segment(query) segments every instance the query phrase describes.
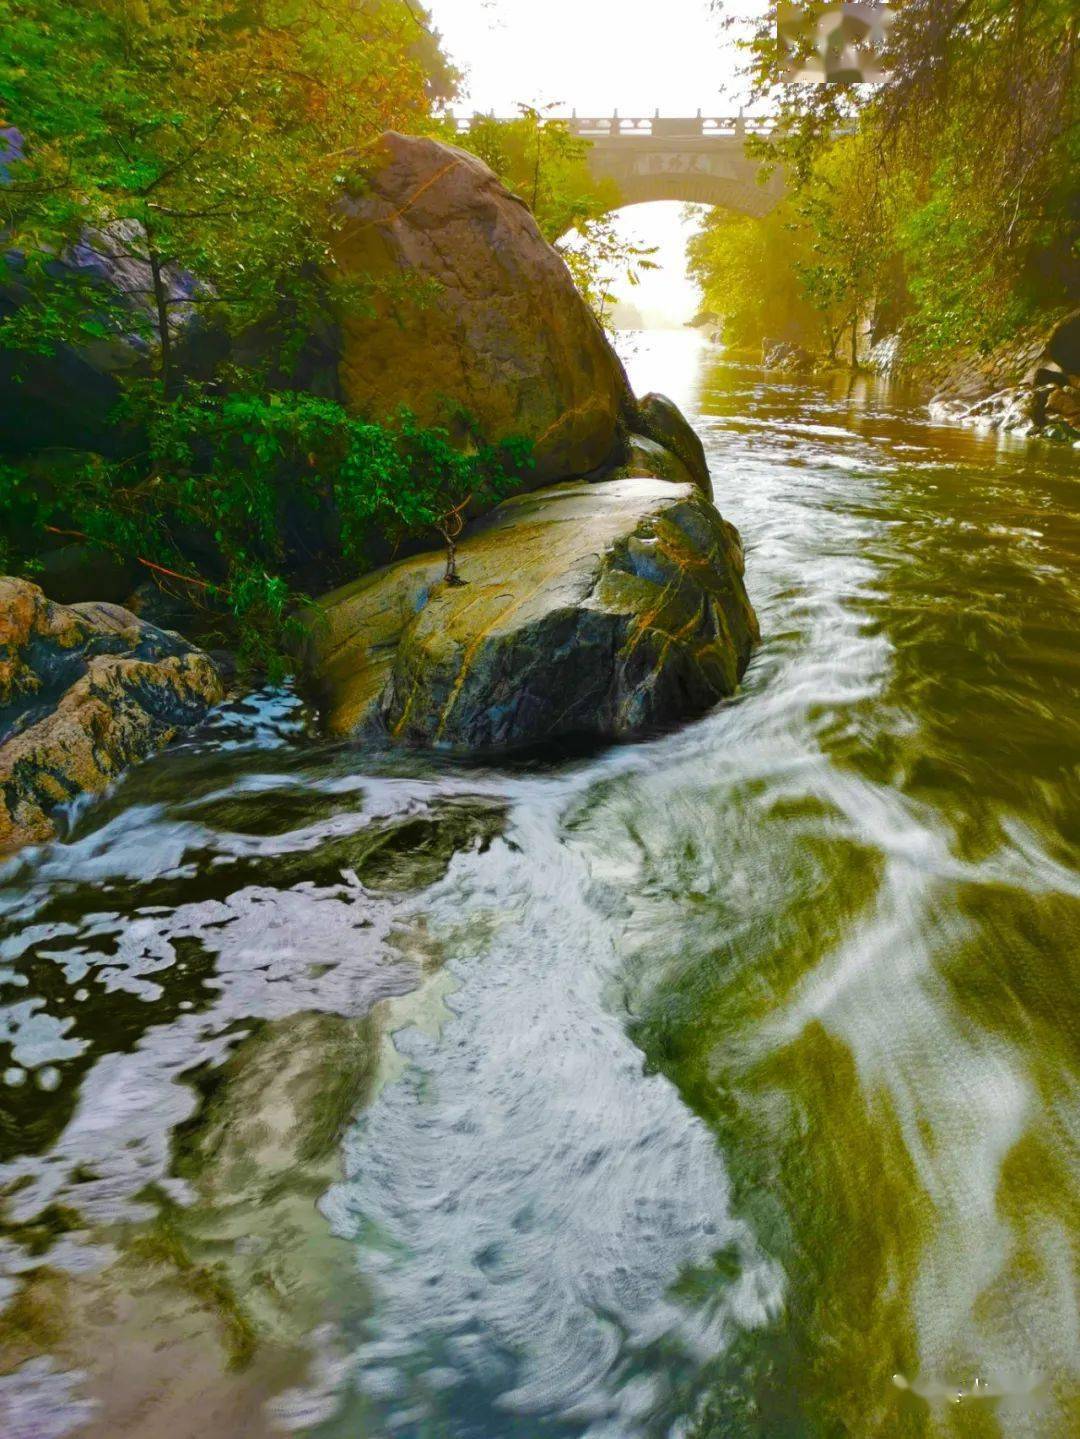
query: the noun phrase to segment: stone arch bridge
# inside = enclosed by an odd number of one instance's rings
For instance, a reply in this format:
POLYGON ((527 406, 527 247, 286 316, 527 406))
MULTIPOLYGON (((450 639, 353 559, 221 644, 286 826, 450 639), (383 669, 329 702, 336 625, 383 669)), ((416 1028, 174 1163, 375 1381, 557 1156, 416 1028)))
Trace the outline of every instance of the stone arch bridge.
MULTIPOLYGON (((768 123, 736 117, 703 117, 700 112, 693 118, 660 117, 640 118, 609 117, 580 119, 575 113, 568 122, 571 132, 590 142, 590 166, 596 177, 613 180, 619 187, 622 206, 666 200, 719 206, 755 217, 765 216, 784 195, 784 181, 777 171, 764 187, 757 182, 758 164, 744 154, 747 135, 768 133, 768 123)), ((458 128, 466 131, 473 121, 458 119, 458 128)))

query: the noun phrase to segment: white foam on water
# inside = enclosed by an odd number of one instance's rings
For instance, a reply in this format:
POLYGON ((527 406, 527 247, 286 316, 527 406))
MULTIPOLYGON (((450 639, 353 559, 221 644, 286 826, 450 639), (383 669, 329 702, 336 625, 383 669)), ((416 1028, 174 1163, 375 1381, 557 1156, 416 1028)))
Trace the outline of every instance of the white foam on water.
POLYGON ((534 790, 513 812, 508 835, 485 855, 459 857, 445 881, 423 901, 429 924, 450 935, 478 911, 501 916, 491 942, 453 964, 459 987, 446 999, 453 1016, 437 1036, 407 1029, 396 1041, 409 1066, 379 1097, 347 1146, 347 1179, 326 1201, 336 1229, 355 1238, 361 1271, 376 1287, 370 1334, 357 1355, 356 1385, 379 1403, 388 1432, 413 1432, 411 1426, 445 1412, 455 1385, 480 1386, 496 1408, 574 1420, 580 1434, 633 1436, 665 1400, 663 1370, 635 1362, 649 1346, 665 1345, 697 1365, 724 1349, 733 1326, 759 1326, 778 1311, 782 1293, 778 1270, 759 1253, 749 1228, 729 1213, 727 1179, 714 1140, 663 1076, 647 1074, 613 999, 620 926, 589 901, 589 873, 579 851, 560 834, 559 820, 572 789, 557 785, 534 790), (722 1300, 703 1311, 673 1297, 671 1283, 687 1268, 709 1265, 715 1252, 734 1249, 740 1273, 722 1300))

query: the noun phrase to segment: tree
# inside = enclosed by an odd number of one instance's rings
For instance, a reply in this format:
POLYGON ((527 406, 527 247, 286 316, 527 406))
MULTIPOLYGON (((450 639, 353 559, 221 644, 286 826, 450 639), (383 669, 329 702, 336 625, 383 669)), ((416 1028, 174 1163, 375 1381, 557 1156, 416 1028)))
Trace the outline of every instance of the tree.
POLYGON ((145 267, 146 283, 131 288, 124 323, 141 322, 155 336, 160 379, 166 391, 172 386, 172 345, 182 316, 197 306, 234 330, 278 311, 284 294, 292 305, 318 302, 327 291, 310 280, 333 264, 329 243, 335 194, 351 184, 351 156, 388 127, 426 124, 431 86, 443 91, 454 80, 419 12, 402 0, 81 0, 0 0, 0 122, 18 130, 22 153, 0 188, 0 218, 30 300, 0 326, 0 343, 26 349, 66 338, 98 338, 121 319, 93 283, 53 284, 56 256, 75 243, 145 267), (169 272, 198 276, 198 282, 170 286, 169 272))
POLYGON ((809 256, 794 262, 806 296, 818 314, 830 362, 837 359, 842 335, 849 334, 849 360, 853 368, 858 362, 858 343, 861 324, 869 318, 885 285, 884 271, 889 240, 884 220, 883 201, 871 147, 862 133, 841 136, 817 157, 793 204, 805 227, 809 256))
POLYGON ((518 119, 504 120, 478 115, 464 134, 447 131, 447 136, 483 159, 509 189, 527 202, 532 210, 542 234, 563 255, 579 290, 605 325, 614 297, 612 287, 619 278, 637 286, 642 271, 658 268, 652 258, 656 251, 620 236, 611 216, 621 203, 616 182, 592 177, 588 162, 590 141, 573 134, 568 123, 530 105, 520 105, 518 119))
MULTIPOLYGON (((784 164, 820 254, 806 280, 829 311, 861 292, 873 306, 887 304, 904 315, 910 338, 924 353, 997 343, 1040 309, 1074 303, 1080 295, 1080 132, 1078 121, 1077 16, 1075 0, 906 0, 889 32, 884 81, 878 85, 796 83, 788 78, 789 55, 777 37, 777 5, 755 13, 715 0, 731 26, 746 26, 747 76, 755 98, 771 105, 777 129, 754 147, 766 166, 784 164), (862 198, 847 184, 842 158, 854 154, 862 198)), ((829 7, 825 0, 808 0, 804 8, 814 18, 829 7)))
POLYGON ((818 343, 819 319, 805 293, 798 266, 809 261, 809 236, 791 204, 787 201, 761 220, 718 208, 711 210, 688 246, 689 272, 701 290, 703 307, 719 316, 724 343, 732 348, 759 347, 768 338, 790 341, 812 349, 818 343))
POLYGON ((497 446, 475 443, 465 453, 451 445, 448 432, 439 428, 425 429, 417 427, 412 416, 406 413, 400 417, 400 457, 411 480, 407 485, 383 482, 370 488, 370 514, 385 527, 399 526, 404 533, 415 534, 434 528, 442 537, 446 550, 445 583, 452 585, 464 584, 457 570, 457 546, 470 506, 486 507, 504 497, 516 482, 516 476, 531 463, 531 444, 514 438, 497 446))

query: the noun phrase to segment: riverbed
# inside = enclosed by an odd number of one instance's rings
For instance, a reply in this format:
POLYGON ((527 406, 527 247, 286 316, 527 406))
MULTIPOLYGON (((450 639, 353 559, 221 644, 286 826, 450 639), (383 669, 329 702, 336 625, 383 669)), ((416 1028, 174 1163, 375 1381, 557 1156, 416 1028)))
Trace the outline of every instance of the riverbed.
POLYGON ((481 768, 322 743, 301 700, 287 689, 258 692, 76 812, 63 842, 23 854, 0 872, 0 1178, 5 1311, 0 1433, 138 1439, 294 1434, 348 1439, 741 1439, 745 1436, 1062 1436, 1079 1432, 1080 980, 1080 453, 931 423, 915 396, 868 379, 770 378, 679 332, 623 337, 636 390, 663 389, 695 420, 708 450, 719 508, 741 531, 763 639, 738 696, 698 721, 640 744, 481 768))

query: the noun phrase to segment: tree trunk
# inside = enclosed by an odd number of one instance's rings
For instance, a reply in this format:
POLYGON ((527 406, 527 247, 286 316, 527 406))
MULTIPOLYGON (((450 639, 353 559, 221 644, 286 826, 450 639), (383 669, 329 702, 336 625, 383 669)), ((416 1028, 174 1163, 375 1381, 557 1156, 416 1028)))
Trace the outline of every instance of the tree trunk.
POLYGON ((465 512, 473 497, 471 494, 456 507, 447 511, 436 526, 444 540, 447 552, 447 559, 444 580, 449 585, 458 586, 467 583, 459 577, 456 564, 457 540, 465 526, 465 512))
POLYGON ((446 566, 444 574, 444 582, 451 586, 461 586, 465 584, 458 574, 456 560, 457 551, 456 534, 451 528, 442 528, 440 531, 446 547, 446 566))
POLYGON ((172 381, 171 364, 171 339, 169 327, 168 298, 163 273, 162 259, 151 243, 148 248, 148 257, 151 270, 161 357, 161 381, 163 394, 168 397, 170 393, 172 381))
POLYGON ((852 370, 858 369, 858 337, 859 315, 857 311, 852 319, 851 330, 851 339, 850 362, 852 370))

